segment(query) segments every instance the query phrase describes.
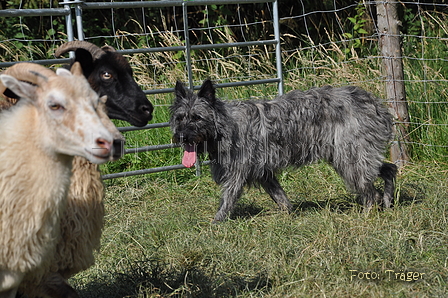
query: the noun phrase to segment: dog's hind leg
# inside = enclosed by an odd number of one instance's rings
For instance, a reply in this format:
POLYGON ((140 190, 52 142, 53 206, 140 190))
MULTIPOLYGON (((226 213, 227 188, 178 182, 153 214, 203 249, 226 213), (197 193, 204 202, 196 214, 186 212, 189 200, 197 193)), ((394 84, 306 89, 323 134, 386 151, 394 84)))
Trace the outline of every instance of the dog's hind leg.
POLYGON ((353 192, 360 196, 360 198, 364 207, 364 211, 370 211, 375 204, 381 204, 382 200, 382 197, 374 185, 374 181, 379 175, 377 168, 370 166, 368 161, 359 159, 357 163, 344 163, 332 164, 338 174, 342 177, 347 187, 353 192))
POLYGON ((260 184, 275 202, 276 202, 280 209, 286 211, 291 212, 293 208, 293 207, 276 177, 272 176, 268 177, 264 177, 258 180, 260 184))
POLYGON ((222 194, 220 206, 216 214, 213 222, 216 223, 224 220, 230 215, 242 193, 244 184, 237 182, 231 185, 227 182, 222 184, 222 194))
POLYGON ((395 188, 394 183, 396 176, 397 171, 397 167, 395 164, 387 163, 383 163, 382 167, 380 168, 380 172, 379 176, 384 180, 384 191, 383 200, 384 208, 390 208, 394 198, 394 194, 395 188))

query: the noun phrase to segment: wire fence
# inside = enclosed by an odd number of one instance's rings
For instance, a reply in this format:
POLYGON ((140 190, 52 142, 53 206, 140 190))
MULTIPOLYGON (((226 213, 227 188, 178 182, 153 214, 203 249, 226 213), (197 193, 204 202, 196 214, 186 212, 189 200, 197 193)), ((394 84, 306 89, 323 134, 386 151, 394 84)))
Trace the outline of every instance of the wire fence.
MULTIPOLYGON (((66 0, 55 7, 49 6, 41 9, 0 10, 0 17, 11 18, 8 28, 15 30, 13 35, 0 41, 0 67, 8 67, 16 61, 32 61, 47 65, 67 63, 69 59, 53 59, 54 49, 67 40, 79 39, 102 45, 107 43, 129 57, 139 83, 158 108, 166 108, 170 103, 159 99, 158 94, 172 93, 175 80, 185 81, 190 88, 197 89, 204 78, 211 78, 222 88, 259 85, 259 97, 274 97, 279 93, 293 89, 302 89, 329 84, 334 86, 357 85, 390 101, 385 87, 390 78, 383 70, 383 61, 391 58, 382 54, 378 43, 382 30, 377 23, 377 6, 382 3, 395 3, 398 8, 398 19, 403 25, 400 34, 404 78, 399 80, 405 85, 409 117, 405 122, 408 134, 402 142, 410 147, 411 153, 422 158, 445 159, 448 155, 445 139, 448 122, 448 5, 445 0, 432 1, 361 1, 354 3, 347 1, 324 1, 317 3, 302 0, 296 1, 175 1, 86 2, 66 0), (38 20, 42 27, 38 35, 32 37, 30 28, 38 20), (96 27, 91 25, 102 20, 96 27)), ((123 174, 107 174, 104 178, 153 172, 161 170, 182 168, 181 165, 167 165, 153 169, 144 169, 123 174)), ((125 153, 132 154, 146 150, 173 148, 174 144, 158 145, 147 144, 143 149, 128 148, 125 153)), ((168 122, 147 125, 144 129, 166 127, 168 122)), ((125 132, 135 128, 122 128, 125 132)))

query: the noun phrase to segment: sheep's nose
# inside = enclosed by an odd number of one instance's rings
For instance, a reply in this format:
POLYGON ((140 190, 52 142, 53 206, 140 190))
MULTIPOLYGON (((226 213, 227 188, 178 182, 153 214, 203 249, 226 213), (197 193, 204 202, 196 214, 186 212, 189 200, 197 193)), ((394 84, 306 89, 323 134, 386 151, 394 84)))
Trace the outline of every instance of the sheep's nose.
POLYGON ((152 105, 142 105, 138 108, 139 110, 139 111, 151 118, 152 117, 153 107, 152 105))
POLYGON ((102 138, 98 138, 96 141, 97 148, 94 148, 98 150, 95 150, 98 156, 99 155, 105 156, 110 154, 111 153, 112 143, 102 138))

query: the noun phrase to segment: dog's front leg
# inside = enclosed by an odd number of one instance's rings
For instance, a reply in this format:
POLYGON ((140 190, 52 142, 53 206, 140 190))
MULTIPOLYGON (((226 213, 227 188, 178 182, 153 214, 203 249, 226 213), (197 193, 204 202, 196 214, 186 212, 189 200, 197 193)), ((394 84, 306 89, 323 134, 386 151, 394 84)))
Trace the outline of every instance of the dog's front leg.
POLYGON ((236 203, 241 195, 243 190, 244 184, 237 182, 232 184, 228 182, 222 183, 222 195, 221 199, 220 206, 216 214, 213 222, 216 223, 224 220, 230 215, 234 208, 236 203))

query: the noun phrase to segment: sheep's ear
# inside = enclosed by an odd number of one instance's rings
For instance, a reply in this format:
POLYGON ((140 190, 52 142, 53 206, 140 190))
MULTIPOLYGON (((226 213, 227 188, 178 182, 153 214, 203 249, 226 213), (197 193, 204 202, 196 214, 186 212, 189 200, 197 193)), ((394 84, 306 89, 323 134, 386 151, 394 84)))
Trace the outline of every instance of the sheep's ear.
POLYGON ((208 101, 212 103, 216 101, 215 92, 215 88, 212 81, 208 79, 206 80, 205 80, 201 87, 199 92, 198 93, 198 97, 204 98, 208 101))
POLYGON ((92 55, 90 52, 84 49, 80 48, 77 48, 75 52, 75 61, 79 62, 81 64, 83 71, 85 77, 89 77, 90 75, 93 71, 95 66, 94 63, 92 55))
POLYGON ((20 81, 13 77, 8 75, 2 74, 4 75, 0 75, 0 79, 3 85, 20 98, 34 99, 36 96, 36 90, 37 86, 26 82, 20 81))
POLYGON ((71 67, 70 71, 73 75, 82 76, 83 74, 82 68, 80 63, 79 62, 75 62, 71 67))
POLYGON ((188 97, 187 96, 186 93, 186 91, 183 84, 179 81, 176 82, 175 90, 176 100, 177 100, 188 97))
POLYGON ((72 73, 68 70, 64 68, 59 68, 56 70, 56 74, 60 76, 64 76, 67 77, 72 76, 72 73))

